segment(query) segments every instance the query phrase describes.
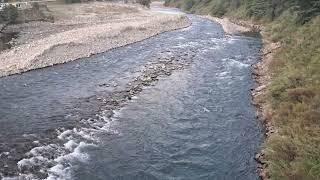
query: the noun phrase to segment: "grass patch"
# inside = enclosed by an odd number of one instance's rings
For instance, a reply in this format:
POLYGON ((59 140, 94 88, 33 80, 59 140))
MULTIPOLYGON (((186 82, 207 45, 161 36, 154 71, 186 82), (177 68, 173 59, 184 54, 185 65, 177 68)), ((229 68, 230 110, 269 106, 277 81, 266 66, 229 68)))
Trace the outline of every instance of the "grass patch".
POLYGON ((320 39, 315 37, 320 37, 320 17, 317 17, 305 25, 299 27, 295 25, 289 25, 282 31, 278 32, 279 24, 277 23, 271 25, 271 32, 275 32, 272 38, 280 39, 283 43, 283 47, 275 56, 273 62, 269 68, 273 78, 269 91, 268 98, 273 108, 273 112, 272 121, 279 132, 270 138, 265 144, 268 162, 272 179, 290 180, 295 179, 299 180, 320 179, 320 39))

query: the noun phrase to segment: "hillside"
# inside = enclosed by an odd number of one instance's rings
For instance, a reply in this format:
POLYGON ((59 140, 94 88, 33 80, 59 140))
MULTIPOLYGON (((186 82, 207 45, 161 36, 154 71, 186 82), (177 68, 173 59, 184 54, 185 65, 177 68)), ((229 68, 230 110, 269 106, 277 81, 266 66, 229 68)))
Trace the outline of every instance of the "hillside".
MULTIPOLYGON (((265 114, 264 118, 275 128, 274 133, 266 140, 263 151, 265 156, 263 162, 267 164, 268 177, 271 179, 303 180, 320 179, 320 69, 320 1, 316 0, 294 0, 286 1, 282 0, 278 1, 272 0, 203 0, 199 1, 195 0, 167 0, 165 5, 178 7, 186 11, 193 13, 223 17, 227 17, 238 20, 247 20, 264 26, 263 31, 264 42, 278 42, 282 46, 275 51, 271 62, 265 65, 267 74, 266 91, 259 99, 258 103, 263 104, 265 114)), ((265 52, 265 56, 271 52, 265 52)))

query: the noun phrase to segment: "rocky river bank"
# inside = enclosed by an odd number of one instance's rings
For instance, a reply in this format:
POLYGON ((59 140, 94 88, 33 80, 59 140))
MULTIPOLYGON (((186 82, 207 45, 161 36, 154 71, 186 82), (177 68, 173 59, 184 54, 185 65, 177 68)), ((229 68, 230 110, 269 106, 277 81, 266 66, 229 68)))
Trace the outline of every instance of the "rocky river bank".
POLYGON ((190 24, 188 20, 185 16, 177 15, 171 15, 155 12, 139 7, 132 5, 117 4, 98 2, 90 3, 66 5, 49 5, 48 8, 53 12, 55 19, 55 23, 47 22, 31 22, 22 24, 12 25, 6 28, 4 32, 19 32, 19 35, 9 43, 15 46, 0 53, 0 76, 5 76, 30 70, 54 65, 55 64, 63 63, 85 57, 119 47, 151 37, 163 32, 169 31, 189 26, 190 24))

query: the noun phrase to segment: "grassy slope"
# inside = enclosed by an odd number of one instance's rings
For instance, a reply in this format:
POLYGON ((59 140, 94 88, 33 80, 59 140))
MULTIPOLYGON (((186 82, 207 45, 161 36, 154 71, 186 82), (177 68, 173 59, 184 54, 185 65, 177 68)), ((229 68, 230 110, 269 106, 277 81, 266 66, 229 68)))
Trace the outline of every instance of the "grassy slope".
POLYGON ((273 108, 273 112, 272 121, 279 133, 273 136, 266 142, 267 156, 269 162, 271 175, 276 179, 299 179, 303 180, 314 179, 320 179, 320 38, 320 16, 304 25, 299 27, 290 24, 284 19, 270 24, 270 36, 276 39, 279 39, 284 42, 282 48, 275 56, 273 62, 269 68, 272 75, 272 81, 268 91, 268 100, 271 104, 273 108))
MULTIPOLYGON (((255 18, 258 22, 263 24, 267 29, 268 38, 273 41, 281 41, 282 47, 275 55, 272 63, 269 68, 269 73, 272 78, 265 101, 271 104, 272 110, 271 120, 278 132, 270 137, 265 144, 267 162, 271 179, 282 180, 307 180, 320 179, 320 16, 315 16, 305 24, 301 25, 295 21, 297 17, 290 10, 282 12, 279 16, 272 20, 265 18, 255 18)), ((218 16, 226 15, 244 19, 248 19, 248 9, 243 6, 239 6, 231 11, 228 7, 224 7, 223 3, 218 3, 220 7, 215 7, 218 0, 206 0, 202 1, 184 0, 172 0, 167 2, 168 5, 179 7, 194 13, 207 14, 218 16)))

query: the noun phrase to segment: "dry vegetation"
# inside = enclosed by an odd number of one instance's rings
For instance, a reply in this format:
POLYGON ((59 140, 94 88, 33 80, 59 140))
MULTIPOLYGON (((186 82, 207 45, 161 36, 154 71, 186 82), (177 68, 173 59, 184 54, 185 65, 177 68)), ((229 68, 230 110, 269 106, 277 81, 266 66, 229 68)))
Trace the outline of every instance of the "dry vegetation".
POLYGON ((302 179, 306 180, 313 179, 320 179, 320 42, 318 37, 320 37, 320 17, 317 17, 303 26, 298 27, 286 20, 280 20, 272 24, 270 30, 270 36, 283 42, 283 47, 275 56, 269 68, 270 73, 272 76, 272 81, 268 91, 269 102, 273 109, 272 122, 278 130, 278 133, 274 135, 266 142, 267 158, 271 171, 271 176, 274 179, 302 179), (280 27, 283 31, 277 31, 280 27))

